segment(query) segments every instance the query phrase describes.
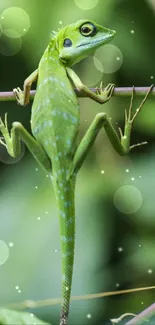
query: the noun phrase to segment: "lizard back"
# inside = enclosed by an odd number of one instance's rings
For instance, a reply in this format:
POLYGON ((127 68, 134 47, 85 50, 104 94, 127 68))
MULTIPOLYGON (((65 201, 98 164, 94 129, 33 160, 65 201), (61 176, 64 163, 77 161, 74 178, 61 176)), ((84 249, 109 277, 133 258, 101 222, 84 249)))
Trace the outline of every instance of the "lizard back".
POLYGON ((72 158, 77 147, 77 138, 79 131, 79 106, 77 97, 74 91, 73 86, 67 76, 65 67, 62 62, 59 61, 58 54, 55 47, 50 44, 45 51, 39 65, 39 72, 37 88, 32 108, 31 125, 32 132, 35 137, 41 144, 52 161, 52 165, 53 173, 58 171, 58 164, 60 168, 69 168, 71 164, 72 158))
POLYGON ((77 138, 79 131, 79 105, 73 86, 67 76, 65 66, 59 61, 57 49, 49 46, 45 51, 39 65, 39 75, 37 89, 32 109, 31 125, 33 134, 37 140, 42 146, 52 162, 52 180, 55 192, 56 199, 59 210, 60 231, 61 241, 62 265, 62 297, 61 310, 60 325, 66 325, 68 319, 71 290, 74 259, 75 233, 75 204, 74 200, 75 184, 75 175, 68 179, 67 176, 72 166, 72 159, 77 146, 77 138))

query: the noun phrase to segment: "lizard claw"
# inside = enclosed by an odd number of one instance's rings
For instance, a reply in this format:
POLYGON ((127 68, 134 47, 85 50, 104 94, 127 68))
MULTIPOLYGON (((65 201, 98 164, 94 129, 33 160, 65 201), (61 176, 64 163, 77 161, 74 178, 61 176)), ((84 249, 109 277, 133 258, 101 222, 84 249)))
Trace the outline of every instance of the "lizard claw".
POLYGON ((24 94, 22 90, 18 87, 16 88, 14 88, 13 91, 14 94, 18 104, 22 106, 24 106, 24 94))
POLYGON ((0 144, 1 144, 6 147, 7 147, 6 143, 2 140, 3 138, 4 137, 0 137, 0 144))
POLYGON ((103 82, 101 81, 100 87, 97 93, 100 98, 106 102, 111 98, 114 88, 115 85, 111 83, 109 83, 103 90, 103 82))
POLYGON ((1 118, 0 116, 0 132, 1 132, 3 136, 4 137, 0 137, 0 144, 1 144, 6 147, 7 147, 6 143, 1 139, 4 138, 6 141, 6 138, 9 138, 9 134, 7 122, 7 113, 5 113, 4 123, 1 118))

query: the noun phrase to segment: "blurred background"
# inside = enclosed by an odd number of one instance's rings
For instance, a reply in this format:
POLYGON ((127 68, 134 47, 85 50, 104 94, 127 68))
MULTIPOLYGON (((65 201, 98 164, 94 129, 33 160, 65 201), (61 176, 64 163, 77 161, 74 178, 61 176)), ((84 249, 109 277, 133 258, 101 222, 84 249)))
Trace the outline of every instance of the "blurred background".
MULTIPOLYGON (((78 176, 76 191, 76 245, 72 295, 80 295, 155 285, 155 205, 154 201, 155 185, 155 99, 151 95, 137 119, 132 130, 131 144, 147 140, 149 145, 136 148, 126 157, 120 157, 114 152, 104 131, 101 131, 78 176)), ((72 0, 42 1, 32 0, 1 0, 0 5, 0 91, 9 91, 18 86, 22 87, 24 79, 35 69, 49 41, 51 31, 83 18, 93 20, 106 27, 117 30, 117 34, 111 43, 103 47, 92 56, 75 66, 74 70, 88 87, 96 87, 103 80, 105 85, 109 82, 113 82, 118 86, 150 86, 155 80, 155 0, 72 0)), ((61 255, 60 251, 58 213, 51 182, 47 175, 40 168, 26 148, 23 157, 16 165, 5 153, 5 149, 0 146, 0 297, 1 305, 5 306, 9 303, 18 303, 27 299, 35 300, 61 297, 61 255)), ((110 320, 128 312, 137 313, 154 303, 155 290, 81 301, 72 301, 70 309, 70 324, 76 325, 85 324, 111 325, 110 320)), ((80 139, 84 135, 97 112, 107 112, 116 130, 124 125, 124 109, 129 107, 130 97, 113 97, 108 103, 102 106, 86 98, 80 99, 81 115, 80 139)), ((0 112, 1 118, 7 111, 10 128, 13 121, 20 121, 30 132, 31 103, 23 108, 12 102, 0 102, 0 112)), ((53 324, 58 324, 60 305, 30 309, 39 317, 53 324)), ((142 97, 134 97, 134 110, 140 104, 142 97)))

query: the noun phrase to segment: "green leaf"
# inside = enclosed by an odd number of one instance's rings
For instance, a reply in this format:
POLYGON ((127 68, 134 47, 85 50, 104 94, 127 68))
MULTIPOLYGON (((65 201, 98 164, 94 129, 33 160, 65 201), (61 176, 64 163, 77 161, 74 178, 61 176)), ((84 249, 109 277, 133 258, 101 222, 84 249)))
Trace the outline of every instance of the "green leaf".
POLYGON ((32 324, 41 325, 49 325, 49 324, 41 320, 34 316, 34 314, 25 312, 21 312, 7 309, 3 308, 0 308, 0 325, 34 325, 32 324))

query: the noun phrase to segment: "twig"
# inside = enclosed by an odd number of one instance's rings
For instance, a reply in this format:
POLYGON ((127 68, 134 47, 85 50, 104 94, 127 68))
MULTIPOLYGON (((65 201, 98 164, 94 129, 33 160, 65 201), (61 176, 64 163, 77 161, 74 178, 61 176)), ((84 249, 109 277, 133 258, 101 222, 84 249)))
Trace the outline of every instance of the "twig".
MULTIPOLYGON (((56 305, 61 303, 61 299, 59 298, 56 298, 52 299, 48 299, 35 301, 31 300, 26 300, 22 302, 16 303, 12 303, 5 305, 5 307, 19 309, 31 308, 35 308, 47 306, 56 305)), ((108 296, 123 294, 136 292, 139 291, 150 290, 155 289, 155 286, 151 286, 149 287, 145 287, 130 289, 114 291, 98 293, 96 294, 91 294, 79 296, 72 296, 71 299, 72 301, 79 300, 86 300, 91 299, 100 298, 108 296)))
POLYGON ((151 316, 155 315, 155 303, 153 304, 144 310, 139 314, 137 315, 132 319, 126 323, 124 324, 127 325, 137 325, 144 324, 144 318, 146 322, 147 320, 148 322, 148 318, 153 317, 151 316))
MULTIPOLYGON (((129 96, 133 93, 132 92, 133 87, 115 87, 113 94, 115 96, 129 96)), ((0 101, 14 101, 16 100, 14 95, 12 91, 8 91, 10 92, 0 92, 0 101)), ((135 87, 134 90, 134 92, 136 95, 143 96, 145 95, 149 88, 150 87, 135 87)), ((79 98, 80 97, 87 97, 82 91, 78 91, 76 88, 75 91, 79 98)), ((94 93, 99 92, 99 88, 90 88, 94 93)), ((29 93, 31 94, 31 98, 32 100, 35 94, 35 90, 33 90, 29 93)), ((155 87, 154 87, 151 92, 152 95, 155 95, 155 87)))
POLYGON ((126 313, 122 315, 118 318, 114 318, 109 320, 112 322, 112 325, 119 324, 122 320, 124 318, 128 316, 137 316, 135 314, 131 313, 126 313))

